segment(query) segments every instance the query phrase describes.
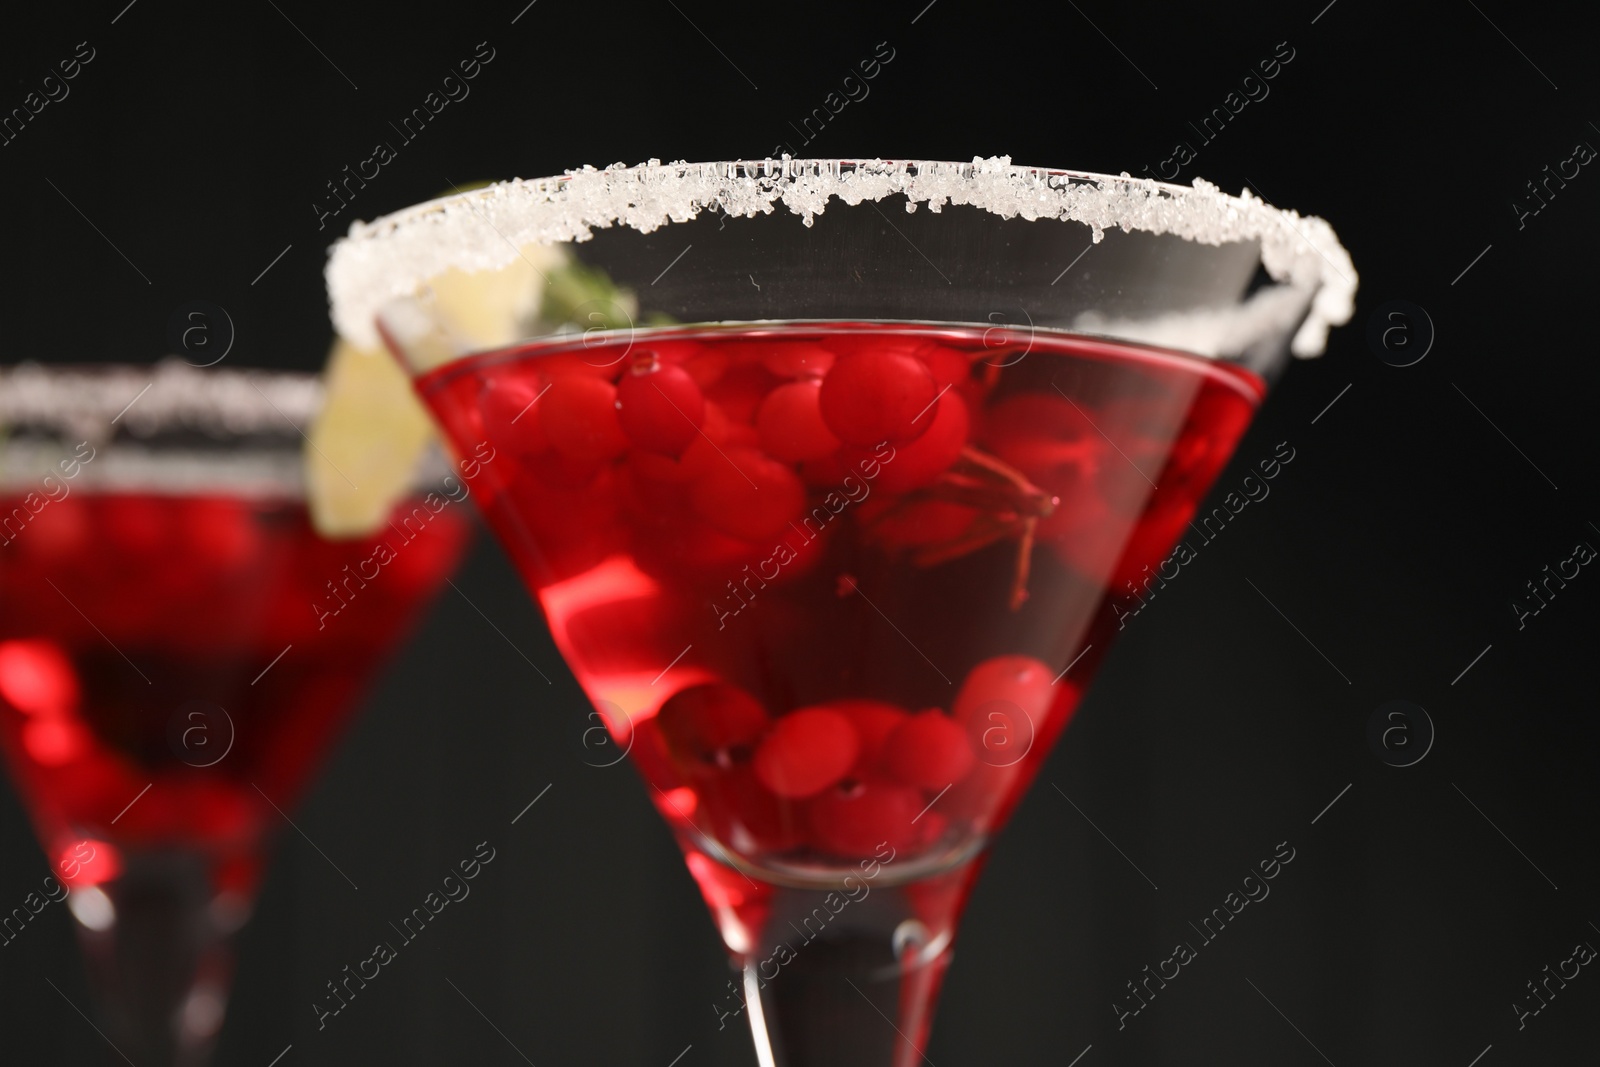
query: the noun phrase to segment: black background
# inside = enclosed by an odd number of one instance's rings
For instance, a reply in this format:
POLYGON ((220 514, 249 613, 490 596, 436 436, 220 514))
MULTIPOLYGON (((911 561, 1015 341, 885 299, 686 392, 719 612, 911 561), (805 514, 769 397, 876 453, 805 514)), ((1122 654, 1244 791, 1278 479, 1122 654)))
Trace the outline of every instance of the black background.
MULTIPOLYGON (((1082 0, 1054 10, 965 0, 792 8, 676 0, 645 4, 339 5, 257 0, 234 5, 118 0, 6 15, 0 38, 0 111, 14 107, 86 39, 96 58, 1 154, 0 359, 149 361, 161 356, 172 311, 193 298, 226 307, 238 330, 228 365, 318 368, 329 338, 321 273, 326 245, 346 226, 476 179, 542 175, 590 162, 761 157, 786 140, 803 154, 948 159, 1008 153, 1018 162, 1141 174, 1187 138, 1200 154, 1184 172, 1331 220, 1362 272, 1357 314, 1321 359, 1291 366, 1219 487, 1288 440, 1297 459, 1137 620, 999 845, 969 909, 928 1062, 1061 1064, 1194 1064, 1535 1064, 1595 1061, 1600 978, 1586 971, 1519 1032, 1512 1002, 1583 939, 1600 944, 1593 658, 1600 579, 1587 569, 1521 631, 1509 602, 1582 539, 1600 546, 1592 440, 1597 379, 1591 312, 1600 174, 1592 163, 1519 227, 1513 200, 1582 141, 1600 146, 1592 40, 1571 8, 1471 2, 1418 6, 1351 1, 1167 7, 1082 0), (1119 1032, 1112 1001, 1283 840, 1296 860, 1155 1002, 1119 1032), (311 204, 483 40, 494 62, 324 231, 311 204), (1403 770, 1381 764, 1366 740, 1372 711, 1393 698, 1422 704, 1439 731, 1426 760, 1403 770), (1365 340, 1372 311, 1393 298, 1421 305, 1438 331, 1428 358, 1406 369, 1382 363, 1365 340), (1295 58, 1211 145, 1186 132, 1282 42, 1295 58), (791 129, 884 40, 895 59, 810 145, 791 129)), ((522 1063, 552 1064, 751 1065, 747 1033, 715 1025, 726 974, 712 926, 666 832, 629 767, 587 768, 585 708, 505 559, 484 536, 457 582, 517 647, 449 590, 385 677, 295 820, 358 886, 287 830, 243 946, 220 1064, 333 1063, 522 1063), (310 1005, 329 980, 485 838, 499 851, 473 892, 321 1033, 310 1005)), ((0 1042, 6 1062, 82 1064, 110 1053, 72 1005, 88 1003, 65 908, 52 908, 0 953, 0 1042)), ((16 799, 0 797, 0 905, 9 910, 48 870, 16 799)))

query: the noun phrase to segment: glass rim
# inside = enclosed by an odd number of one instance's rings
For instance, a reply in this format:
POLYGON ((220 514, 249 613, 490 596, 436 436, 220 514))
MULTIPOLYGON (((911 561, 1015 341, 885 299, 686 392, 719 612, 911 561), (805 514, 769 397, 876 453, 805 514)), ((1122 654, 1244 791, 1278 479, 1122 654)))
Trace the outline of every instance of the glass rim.
POLYGON ((324 392, 320 377, 314 373, 257 369, 200 369, 174 356, 151 365, 114 362, 45 364, 25 362, 0 367, 0 431, 22 426, 84 432, 103 425, 100 437, 108 440, 121 427, 137 438, 175 430, 195 430, 221 439, 254 434, 284 434, 306 428, 323 406, 324 392))
POLYGON ((583 168, 544 178, 514 179, 416 204, 369 222, 356 222, 332 247, 325 272, 333 322, 340 335, 365 348, 380 344, 374 321, 385 304, 410 295, 452 268, 468 273, 501 269, 532 247, 584 242, 597 230, 623 226, 645 233, 713 211, 743 218, 772 213, 780 203, 807 225, 837 197, 846 206, 904 195, 908 212, 924 204, 935 214, 947 205, 970 205, 1004 218, 1053 219, 1084 224, 1097 244, 1108 229, 1171 235, 1199 244, 1258 243, 1262 268, 1275 280, 1309 296, 1310 310, 1291 346, 1297 356, 1320 355, 1330 327, 1350 320, 1357 277, 1349 256, 1327 221, 1271 206, 1247 188, 1236 197, 1197 177, 1191 186, 1079 170, 1011 165, 1010 157, 975 158, 970 163, 873 159, 793 159, 786 155, 779 159, 660 163, 583 168))
MULTIPOLYGON (((0 366, 0 495, 77 488, 96 494, 124 492, 164 495, 211 495, 301 501, 308 496, 304 452, 307 432, 324 406, 326 391, 320 374, 255 368, 199 368, 175 356, 154 364, 104 363, 43 364, 31 362, 0 366)), ((411 491, 428 489, 447 469, 437 447, 425 453, 412 477, 411 491)))

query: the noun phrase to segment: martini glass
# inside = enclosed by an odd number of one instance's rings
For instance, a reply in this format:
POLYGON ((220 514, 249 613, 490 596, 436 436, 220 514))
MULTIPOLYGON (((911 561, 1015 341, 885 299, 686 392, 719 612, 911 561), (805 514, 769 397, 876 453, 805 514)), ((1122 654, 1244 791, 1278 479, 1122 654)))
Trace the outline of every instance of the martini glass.
POLYGON ((462 445, 486 439, 510 459, 478 500, 543 610, 558 646, 679 841, 737 970, 713 1007, 722 1025, 748 1018, 762 1065, 909 1065, 919 1061, 962 909, 987 847, 1027 787, 1121 629, 1120 614, 1153 583, 1291 352, 1313 356, 1351 309, 1355 271, 1327 225, 1217 190, 982 162, 784 161, 590 169, 434 201, 356 229, 334 251, 328 272, 336 325, 357 343, 388 342, 449 437, 462 445), (461 279, 527 266, 540 275, 517 342, 486 347, 472 332, 461 279))
POLYGON ((358 703, 362 688, 446 577, 463 548, 468 528, 463 512, 405 508, 382 534, 362 541, 326 542, 309 525, 303 489, 300 429, 322 403, 314 376, 199 370, 173 362, 156 368, 18 366, 0 376, 0 697, 0 747, 48 857, 50 876, 33 912, 62 901, 74 917, 109 1043, 140 1066, 204 1063, 221 1025, 232 966, 231 938, 249 916, 268 842, 358 703))

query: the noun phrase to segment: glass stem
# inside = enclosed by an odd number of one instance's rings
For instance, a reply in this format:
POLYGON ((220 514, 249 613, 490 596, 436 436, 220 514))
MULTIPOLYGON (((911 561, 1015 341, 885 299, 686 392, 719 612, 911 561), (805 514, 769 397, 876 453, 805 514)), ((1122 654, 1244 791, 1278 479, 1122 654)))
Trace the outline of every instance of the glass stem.
POLYGON ((975 861, 955 870, 905 885, 875 886, 863 879, 835 890, 773 888, 755 950, 732 956, 739 982, 732 983, 727 1014, 747 1012, 760 1067, 910 1067, 921 1062, 942 980, 950 963, 957 921, 980 862, 975 861))
POLYGON ((201 1067, 208 1062, 221 1026, 233 968, 232 934, 243 921, 242 906, 217 907, 227 899, 214 897, 208 872, 200 858, 176 853, 124 854, 125 867, 118 877, 94 887, 74 890, 68 899, 78 923, 78 933, 105 1034, 124 1058, 144 1067, 201 1067))

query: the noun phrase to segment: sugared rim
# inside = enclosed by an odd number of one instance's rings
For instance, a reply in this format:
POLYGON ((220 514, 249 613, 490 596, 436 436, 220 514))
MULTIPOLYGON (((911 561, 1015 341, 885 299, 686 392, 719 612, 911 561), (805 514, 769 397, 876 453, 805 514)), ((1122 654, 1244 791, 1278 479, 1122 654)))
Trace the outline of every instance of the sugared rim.
POLYGON ((137 437, 189 429, 222 439, 244 435, 285 434, 292 436, 309 424, 323 404, 323 388, 318 375, 257 370, 199 369, 173 357, 155 365, 89 364, 47 366, 29 362, 0 368, 0 431, 21 427, 55 430, 107 441, 121 429, 137 437))
MULTIPOLYGON (((325 388, 320 375, 252 369, 201 369, 174 357, 154 365, 98 364, 0 366, 0 496, 53 488, 46 475, 62 483, 61 471, 73 469, 72 479, 96 492, 219 493, 237 496, 301 499, 306 493, 303 441, 324 404, 325 388)), ((437 449, 428 449, 419 460, 410 487, 415 490, 430 488, 449 470, 437 449)))
POLYGON ((0 495, 29 491, 50 495, 81 486, 97 492, 221 493, 253 497, 300 498, 304 494, 300 436, 323 405, 323 386, 316 375, 254 370, 199 369, 174 358, 155 365, 90 364, 50 366, 28 363, 0 368, 0 495), (182 438, 183 445, 153 447, 148 438, 182 438))
POLYGON ((1358 277, 1347 253, 1326 221, 1270 206, 1247 190, 1235 197, 1198 178, 1190 188, 1131 177, 1012 165, 1009 157, 976 158, 970 163, 877 160, 793 160, 777 160, 617 165, 602 170, 589 167, 548 178, 510 181, 416 205, 368 223, 354 222, 347 236, 333 246, 326 272, 333 322, 341 335, 362 346, 376 346, 375 314, 389 301, 409 294, 452 267, 468 273, 504 267, 526 246, 585 241, 595 230, 624 225, 647 233, 673 222, 689 221, 711 207, 742 218, 772 212, 780 202, 808 225, 834 196, 851 205, 899 194, 936 212, 946 204, 969 204, 1003 217, 1050 218, 1086 224, 1097 243, 1107 228, 1173 235, 1206 245, 1258 241, 1263 267, 1274 280, 1312 294, 1311 309, 1290 346, 1297 356, 1321 354, 1329 327, 1349 321, 1358 277))

